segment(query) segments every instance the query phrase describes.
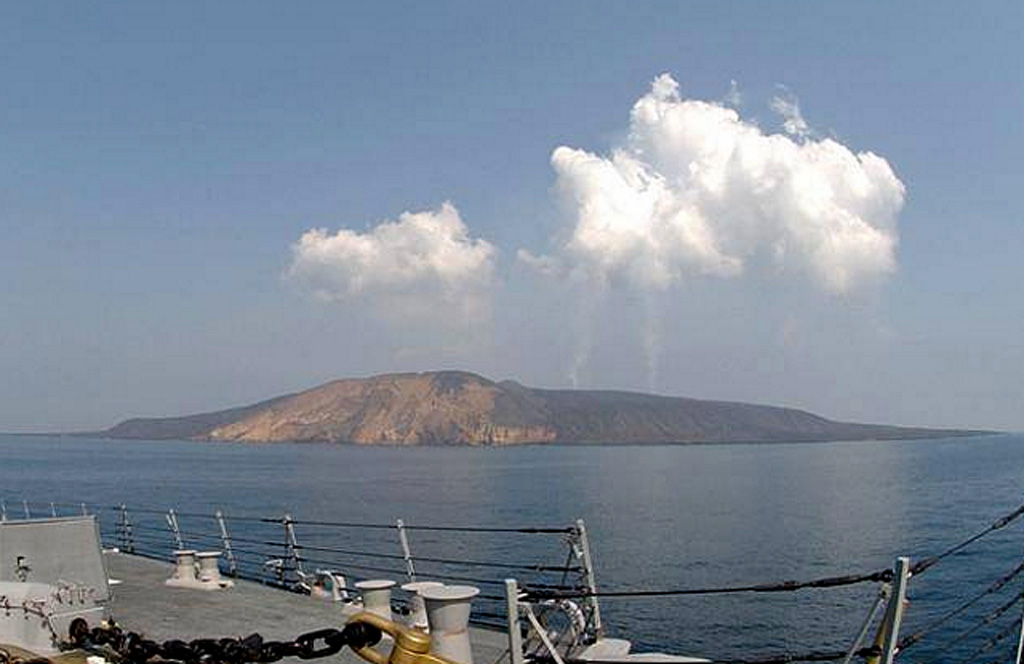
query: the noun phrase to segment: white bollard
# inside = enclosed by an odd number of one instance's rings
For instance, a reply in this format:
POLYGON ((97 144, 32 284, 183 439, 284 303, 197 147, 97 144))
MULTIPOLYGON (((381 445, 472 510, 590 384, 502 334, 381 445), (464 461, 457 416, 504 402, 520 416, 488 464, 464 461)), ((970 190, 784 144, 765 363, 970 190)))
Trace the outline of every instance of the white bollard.
POLYGON ((219 569, 219 560, 221 553, 218 551, 205 551, 194 554, 198 560, 199 568, 198 579, 200 583, 207 585, 220 587, 222 582, 219 569))
POLYGON ((427 588, 421 591, 427 613, 431 637, 432 653, 460 664, 473 664, 472 652, 468 630, 472 598, 479 594, 479 589, 471 586, 443 586, 427 588))
POLYGON ((378 579, 358 582, 354 585, 361 593, 363 601, 363 609, 368 612, 373 613, 389 621, 393 620, 391 609, 391 589, 397 584, 392 580, 378 579))
POLYGON ((443 583, 432 581, 419 581, 402 584, 401 589, 409 593, 410 613, 408 621, 409 626, 419 629, 422 631, 429 632, 429 625, 424 601, 420 593, 423 589, 438 587, 443 587, 443 583))
POLYGON ((184 582, 195 581, 197 577, 196 572, 196 550, 176 550, 174 553, 176 560, 176 567, 172 580, 184 582))

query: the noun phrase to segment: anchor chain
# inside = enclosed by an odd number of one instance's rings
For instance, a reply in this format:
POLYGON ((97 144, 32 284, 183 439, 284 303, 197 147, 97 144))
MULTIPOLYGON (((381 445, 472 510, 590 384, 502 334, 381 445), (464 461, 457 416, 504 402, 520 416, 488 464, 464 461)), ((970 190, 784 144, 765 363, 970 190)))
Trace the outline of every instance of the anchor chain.
POLYGON ((15 655, 5 648, 0 648, 0 664, 52 664, 52 662, 48 659, 40 657, 20 657, 15 655))
POLYGON ((302 634, 290 641, 267 641, 257 632, 243 638, 231 637, 217 639, 207 638, 189 640, 175 639, 157 642, 134 632, 126 632, 111 620, 101 627, 90 628, 84 619, 79 618, 70 623, 68 649, 78 648, 101 655, 116 664, 147 664, 155 661, 188 664, 268 664, 289 657, 310 660, 334 655, 347 646, 355 649, 376 644, 382 636, 379 629, 364 623, 350 623, 341 629, 325 628, 302 634))

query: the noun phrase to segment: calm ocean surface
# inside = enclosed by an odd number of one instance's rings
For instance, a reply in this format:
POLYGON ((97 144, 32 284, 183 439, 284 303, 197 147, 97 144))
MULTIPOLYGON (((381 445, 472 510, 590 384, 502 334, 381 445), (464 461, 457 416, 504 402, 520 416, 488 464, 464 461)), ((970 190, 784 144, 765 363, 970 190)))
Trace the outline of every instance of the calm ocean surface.
MULTIPOLYGON (((1024 435, 895 442, 710 446, 453 448, 370 448, 308 444, 264 445, 117 441, 0 435, 0 493, 12 513, 20 509, 20 499, 179 509, 185 512, 274 515, 290 512, 296 519, 393 523, 509 526, 570 524, 577 516, 586 519, 602 589, 655 589, 756 583, 870 571, 890 566, 897 554, 919 558, 936 553, 984 527, 1024 501, 1024 435)), ((844 647, 852 639, 877 589, 870 584, 851 588, 765 595, 603 600, 602 607, 611 635, 629 638, 641 646, 715 657, 763 655, 783 651, 844 647)), ((1019 521, 945 561, 912 582, 906 634, 974 594, 1016 566, 1024 555, 1024 529, 1019 521)), ((538 538, 480 542, 476 536, 411 532, 413 552, 458 551, 477 558, 533 560, 546 554, 538 538)), ((998 594, 985 598, 933 638, 908 651, 901 661, 927 661, 937 646, 1022 590, 1023 575, 998 594)), ((944 651, 938 661, 957 661, 1022 614, 1016 606, 956 649, 944 651)), ((1017 641, 1013 634, 988 655, 1007 654, 1017 641)), ((298 527, 300 540, 317 534, 298 527)))

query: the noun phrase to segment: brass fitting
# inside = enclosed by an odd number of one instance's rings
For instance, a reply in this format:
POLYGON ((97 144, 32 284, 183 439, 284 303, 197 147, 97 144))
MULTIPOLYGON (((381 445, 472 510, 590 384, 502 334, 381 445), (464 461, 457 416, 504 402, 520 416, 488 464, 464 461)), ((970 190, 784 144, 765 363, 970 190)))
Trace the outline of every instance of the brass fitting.
POLYGON ((395 641, 389 657, 367 645, 354 650, 358 655, 372 664, 454 664, 453 662, 430 653, 431 639, 429 635, 414 628, 408 628, 369 612, 362 612, 350 618, 349 623, 366 623, 392 636, 395 641))

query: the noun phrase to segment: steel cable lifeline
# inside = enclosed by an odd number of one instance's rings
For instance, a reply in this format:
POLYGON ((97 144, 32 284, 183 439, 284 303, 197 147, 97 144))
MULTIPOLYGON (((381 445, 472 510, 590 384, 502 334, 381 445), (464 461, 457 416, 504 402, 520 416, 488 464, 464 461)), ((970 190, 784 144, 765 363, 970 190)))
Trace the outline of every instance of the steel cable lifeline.
MULTIPOLYGON (((834 661, 842 659, 848 655, 847 651, 815 651, 793 654, 787 653, 751 659, 711 660, 712 664, 786 664, 794 662, 813 662, 834 661)), ((858 649, 853 655, 863 659, 880 656, 883 652, 877 645, 858 649)))
POLYGON ((316 552, 333 553, 344 555, 360 557, 369 557, 396 560, 406 560, 405 556, 397 554, 379 553, 365 551, 344 549, 332 547, 315 545, 297 544, 293 548, 300 550, 316 552))
MULTIPOLYGON (((166 544, 171 543, 169 538, 157 538, 135 533, 132 538, 134 545, 134 551, 137 555, 164 560, 171 559, 168 554, 160 550, 166 544), (148 550, 149 546, 157 550, 148 550)), ((296 559, 305 562, 334 566, 338 565, 359 570, 395 574, 406 574, 403 570, 372 565, 354 563, 300 555, 296 559)), ((234 546, 231 551, 237 558, 263 560, 270 558, 278 558, 282 555, 277 552, 265 552, 234 546)), ((440 574, 439 577, 447 580, 497 586, 505 586, 503 581, 463 575, 440 574)), ((493 567, 520 569, 532 571, 575 571, 577 569, 552 566, 547 570, 548 566, 508 565, 495 563, 493 567)), ((537 583, 538 588, 566 590, 574 590, 580 586, 537 583)), ((295 550, 304 550, 333 552, 342 550, 325 547, 298 545, 295 550)), ((239 570, 234 575, 239 578, 263 581, 267 580, 257 575, 251 575, 239 570)), ((385 554, 367 554, 369 556, 399 560, 403 560, 404 556, 385 554)), ((285 546, 279 542, 265 542, 253 540, 244 540, 266 545, 285 546)), ((182 537, 186 539, 195 538, 196 534, 181 532, 182 537)), ((220 540, 216 535, 200 536, 210 540, 220 540)), ((506 599, 496 596, 491 599, 506 599)), ((233 539, 241 541, 238 537, 233 539)))
MULTIPOLYGON (((701 595, 752 592, 757 593, 786 592, 809 588, 830 588, 868 582, 887 582, 893 579, 893 570, 886 569, 871 573, 830 577, 806 581, 786 581, 775 583, 705 588, 658 590, 614 591, 599 592, 582 589, 566 590, 529 586, 524 589, 524 599, 549 599, 603 597, 642 597, 684 595, 701 595)), ((936 555, 921 560, 910 569, 913 574, 921 574, 949 556, 954 555, 991 533, 1006 527, 1024 515, 1024 504, 1012 512, 998 519, 984 529, 936 555)), ((573 533, 573 528, 500 528, 480 527, 410 526, 406 529, 449 532, 562 533, 573 533)), ((1006 582, 1000 580, 990 589, 903 641, 901 647, 910 647, 939 625, 962 612, 983 596, 1002 588, 1006 582)), ((390 529, 396 527, 391 524, 350 523, 329 521, 294 521, 287 518, 261 518, 249 517, 250 520, 278 524, 284 523, 341 527, 390 529)), ((1018 601, 1019 596, 1001 610, 989 615, 982 621, 982 625, 989 623, 1018 601)), ((441 563, 472 564, 467 562, 425 558, 422 560, 441 563)), ((368 566, 350 565, 354 567, 379 571, 393 571, 368 566)), ((143 524, 135 524, 135 528, 142 530, 158 530, 143 524)), ((786 654, 787 659, 771 659, 765 661, 800 661, 786 654)), ((309 550, 328 550, 327 547, 309 546, 309 550)), ((1010 573, 1008 580, 1021 572, 1019 568, 1010 573)), ((531 570, 541 571, 542 566, 529 566, 531 570)), ((112 509, 124 512, 124 505, 112 509)), ((194 514, 198 517, 211 518, 207 515, 194 514)), ((550 568, 555 572, 569 570, 550 568)), ((804 661, 828 661, 823 659, 804 661)), ((164 513, 153 509, 153 513, 164 513)), ((135 509, 144 513, 148 510, 135 509)), ((823 656, 831 653, 817 653, 823 656)), ((489 566, 499 566, 492 562, 489 566)))
MULTIPOLYGON (((491 585, 500 587, 504 587, 504 581, 476 577, 454 576, 442 574, 440 575, 434 575, 439 579, 451 581, 459 581, 484 585, 491 585)), ((406 573, 401 570, 370 566, 344 563, 344 566, 362 570, 376 571, 401 575, 406 573)), ((315 564, 334 565, 338 564, 338 561, 315 558, 300 557, 297 559, 306 562, 310 562, 315 564)), ((478 594, 477 598, 503 602, 507 600, 506 596, 478 594)), ((564 588, 571 588, 568 586, 561 586, 564 588)))
MULTIPOLYGON (((410 530, 447 532, 511 533, 530 534, 568 534, 574 531, 572 527, 500 527, 466 526, 414 525, 405 524, 405 529, 410 530)), ((324 520, 291 520, 294 525, 348 528, 383 529, 395 529, 395 524, 348 522, 324 520)), ((243 521, 273 524, 281 524, 285 521, 283 517, 269 517, 246 515, 239 515, 224 513, 223 518, 234 521, 243 521)), ((132 506, 130 512, 148 514, 167 514, 167 509, 132 506)), ((215 519, 215 515, 192 512, 179 512, 176 516, 188 518, 215 519)), ((117 512, 121 512, 123 507, 107 505, 99 508, 117 512)))
POLYGON ((492 527, 471 527, 449 526, 414 525, 405 524, 405 529, 410 530, 446 532, 488 533, 549 534, 569 534, 575 531, 572 527, 532 527, 514 528, 492 527))
MULTIPOLYGON (((845 650, 821 650, 802 653, 783 653, 750 659, 718 659, 706 660, 712 664, 789 664, 799 662, 825 662, 841 660, 849 653, 845 650)), ((564 660, 565 664, 622 664, 621 660, 611 660, 589 659, 584 660, 568 658, 564 660)), ((877 657, 881 655, 881 649, 877 645, 858 649, 853 655, 860 658, 877 657)), ((551 657, 536 657, 533 661, 542 662, 549 664, 554 661, 551 657)))
MULTIPOLYGON (((948 649, 965 640, 982 628, 990 624, 1007 611, 1014 606, 1019 603, 1024 596, 1024 591, 1016 595, 1011 599, 988 613, 973 625, 967 629, 962 631, 952 638, 946 641, 935 649, 940 653, 945 653, 948 649)), ((925 663, 938 661, 939 657, 933 657, 925 663)), ((1014 626, 1020 623, 1015 622, 1014 626)))
MULTIPOLYGON (((233 542, 238 542, 250 544, 276 547, 280 548, 289 546, 285 542, 262 539, 257 539, 245 537, 240 537, 232 534, 229 539, 233 542)), ((188 537, 201 536, 219 540, 223 540, 223 535, 218 534, 198 535, 194 535, 186 531, 182 531, 181 534, 184 537, 188 537)))
MULTIPOLYGON (((570 534, 574 529, 570 527, 498 527, 462 526, 415 525, 405 524, 404 529, 409 530, 446 532, 491 533, 546 534, 570 534)), ((387 529, 396 529, 396 524, 385 524, 312 520, 291 520, 293 525, 347 528, 387 529)), ((262 518, 261 522, 281 524, 285 521, 281 518, 262 518)))
MULTIPOLYGON (((401 575, 405 573, 404 571, 399 569, 368 565, 350 563, 346 563, 345 566, 351 568, 361 570, 401 575)), ((337 565, 339 561, 332 561, 324 559, 304 557, 305 556, 298 556, 294 559, 299 562, 308 562, 316 564, 333 565, 337 565)))
MULTIPOLYGON (((524 599, 563 599, 615 597, 619 598, 724 594, 750 592, 761 593, 794 591, 806 588, 830 588, 857 584, 867 582, 888 582, 893 580, 893 571, 888 569, 868 573, 830 577, 806 581, 785 581, 776 583, 751 585, 684 589, 616 591, 595 591, 584 590, 573 592, 550 591, 528 587, 523 589, 524 599)), ((919 575, 944 559, 960 551, 991 533, 1006 527, 1024 515, 1024 503, 1012 512, 1001 517, 981 531, 935 555, 924 559, 912 566, 910 574, 919 575)))
POLYGON ((1000 518, 983 530, 938 554, 921 560, 912 567, 911 573, 915 575, 921 574, 945 558, 956 553, 991 533, 1007 526, 1024 515, 1024 503, 1012 512, 1000 518))
POLYGON ((657 590, 610 591, 593 591, 585 590, 568 592, 528 587, 523 591, 525 600, 563 599, 618 597, 640 597, 725 594, 751 592, 760 593, 788 592, 808 588, 832 588, 870 582, 891 582, 895 576, 890 568, 869 573, 819 578, 806 581, 789 580, 775 583, 738 586, 657 590))
MULTIPOLYGON (((297 525, 360 528, 391 530, 397 528, 395 524, 314 520, 294 520, 289 517, 232 516, 221 513, 217 516, 193 512, 175 511, 177 517, 203 519, 225 519, 272 525, 297 525)), ((115 537, 128 538, 126 549, 143 553, 148 557, 167 558, 166 554, 142 551, 138 544, 155 547, 171 542, 163 527, 143 521, 129 524, 126 518, 113 524, 115 537)), ((295 550, 408 561, 408 556, 311 544, 297 544, 236 535, 230 539, 234 542, 279 548, 290 547, 295 550)), ((565 573, 582 571, 578 566, 566 565, 520 564, 423 556, 417 558, 417 562, 501 569, 511 569, 541 573, 546 572, 565 573)), ((469 526, 412 525, 403 527, 410 530, 482 533, 567 534, 575 532, 574 527, 483 527, 469 526)), ((310 558, 300 555, 295 558, 307 562, 337 564, 364 570, 399 574, 401 570, 372 565, 310 558)), ((221 542, 227 535, 208 534, 175 529, 173 535, 186 540, 197 540, 201 542, 221 542)), ((504 582, 461 575, 443 574, 446 579, 501 586, 504 582)), ((280 553, 264 553, 233 545, 232 551, 244 558, 248 556, 281 557, 280 553)), ((132 507, 131 512, 167 516, 168 510, 149 507, 132 507)), ((123 516, 127 508, 122 504, 99 507, 104 511, 108 510, 123 516)), ((560 590, 571 590, 577 586, 561 585, 560 590)), ((538 587, 556 587, 551 584, 537 583, 538 587)))
MULTIPOLYGON (((536 534, 570 534, 574 529, 570 527, 489 527, 414 525, 406 524, 405 529, 412 530, 450 532, 486 532, 536 534)), ((995 530, 999 530, 1024 515, 1024 503, 1017 509, 996 521, 984 530, 939 554, 920 561, 912 571, 919 574, 940 560, 958 551, 995 530)), ((387 524, 309 520, 292 520, 292 524, 299 525, 350 528, 395 529, 395 524, 387 524)), ((225 513, 224 517, 228 520, 280 524, 285 520, 280 517, 265 517, 229 514, 225 513)), ((165 509, 139 507, 133 506, 130 511, 138 513, 159 514, 167 514, 165 509)), ((215 515, 192 512, 175 512, 179 517, 213 519, 215 515)), ((104 509, 121 512, 121 506, 100 506, 104 509)), ((81 503, 58 503, 62 505, 73 505, 80 508, 81 503)))
MULTIPOLYGON (((460 560, 416 555, 411 557, 417 564, 422 562, 473 567, 480 567, 526 571, 547 572, 580 572, 581 568, 577 566, 538 565, 507 563, 471 560, 460 560)), ((299 544, 294 546, 294 549, 354 556, 401 560, 407 560, 405 555, 380 553, 358 550, 344 549, 326 546, 299 544)), ((232 538, 241 541, 245 541, 238 538, 232 538)), ((285 546, 280 543, 275 543, 280 546, 285 546)))
POLYGON ((999 591, 1024 571, 1024 562, 1021 562, 1011 571, 998 579, 981 592, 962 604, 929 623, 924 627, 901 640, 898 648, 902 651, 910 648, 930 633, 954 617, 961 614, 982 599, 999 591))
POLYGON ((496 562, 489 562, 473 560, 460 560, 422 556, 417 555, 412 558, 418 563, 423 562, 465 566, 540 572, 558 572, 565 573, 582 571, 581 567, 571 565, 565 566, 537 564, 519 564, 496 562))
POLYGON ((980 647, 965 658, 960 660, 960 664, 973 664, 976 657, 992 649, 1012 633, 1016 632, 1019 626, 1020 622, 1016 620, 1010 622, 1007 626, 994 636, 987 641, 980 647))

